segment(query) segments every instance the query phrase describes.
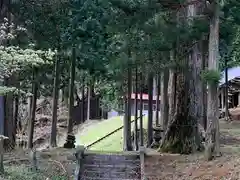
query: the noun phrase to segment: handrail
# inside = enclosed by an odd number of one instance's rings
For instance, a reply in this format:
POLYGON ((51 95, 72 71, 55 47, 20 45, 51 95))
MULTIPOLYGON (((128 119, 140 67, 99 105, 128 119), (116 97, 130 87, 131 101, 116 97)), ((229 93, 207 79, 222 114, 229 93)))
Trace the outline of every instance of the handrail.
MULTIPOLYGON (((109 133, 101 138, 100 138, 92 143, 86 146, 86 150, 87 149, 101 141, 106 138, 120 130, 125 126, 123 124, 122 126, 109 133)), ((138 117, 137 120, 141 117, 145 116, 145 114, 143 114, 143 115, 138 117)), ((135 120, 131 120, 131 124, 132 123, 136 120, 134 119, 135 120)))

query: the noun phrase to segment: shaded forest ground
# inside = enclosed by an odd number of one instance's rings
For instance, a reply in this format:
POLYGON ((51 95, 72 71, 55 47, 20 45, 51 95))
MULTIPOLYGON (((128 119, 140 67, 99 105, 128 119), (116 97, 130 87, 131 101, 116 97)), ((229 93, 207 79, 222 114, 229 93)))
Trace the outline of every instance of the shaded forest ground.
MULTIPOLYGON (((218 180, 223 179, 230 179, 234 180, 240 179, 240 122, 238 121, 227 123, 221 120, 221 148, 223 156, 216 159, 210 162, 205 161, 202 153, 185 156, 181 155, 161 154, 153 150, 147 150, 147 154, 145 167, 146 173, 150 179, 169 180, 203 180, 214 179, 218 180)), ((63 180, 72 179, 75 165, 75 161, 73 156, 74 150, 65 150, 61 148, 57 148, 53 150, 45 150, 41 152, 38 152, 39 168, 39 172, 35 173, 30 173, 28 170, 30 164, 28 151, 23 151, 19 150, 16 152, 10 153, 6 153, 4 162, 7 175, 1 179, 7 180, 24 179, 45 180, 48 178, 52 180, 63 180)))
POLYGON ((162 180, 207 180, 211 179, 218 180, 236 180, 240 179, 240 122, 238 121, 227 123, 221 120, 221 145, 222 157, 217 158, 212 161, 208 162, 204 161, 203 153, 185 156, 186 155, 177 155, 163 154, 159 155, 157 152, 149 151, 149 157, 147 157, 146 166, 146 170, 148 177, 152 177, 153 179, 157 176, 162 180))

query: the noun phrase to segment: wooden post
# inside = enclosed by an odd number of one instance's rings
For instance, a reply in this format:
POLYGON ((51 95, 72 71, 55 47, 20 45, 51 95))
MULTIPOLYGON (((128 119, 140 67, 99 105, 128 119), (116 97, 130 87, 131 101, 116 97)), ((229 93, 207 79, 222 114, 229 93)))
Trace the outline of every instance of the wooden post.
POLYGON ((74 180, 80 180, 82 175, 83 167, 83 159, 85 147, 83 146, 77 146, 75 155, 77 162, 77 163, 74 175, 74 180))
POLYGON ((4 139, 8 139, 9 138, 2 135, 0 135, 0 175, 3 174, 4 174, 4 166, 3 162, 4 148, 4 139))
POLYGON ((145 173, 145 159, 144 161, 145 155, 145 147, 144 146, 140 146, 139 150, 140 152, 140 156, 141 170, 141 180, 146 180, 145 173))

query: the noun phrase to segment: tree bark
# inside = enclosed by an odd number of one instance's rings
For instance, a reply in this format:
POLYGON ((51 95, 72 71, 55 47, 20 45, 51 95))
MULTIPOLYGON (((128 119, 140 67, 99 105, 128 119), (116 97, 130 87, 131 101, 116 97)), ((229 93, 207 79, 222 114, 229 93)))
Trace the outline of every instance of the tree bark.
MULTIPOLYGON (((202 149, 201 148, 200 136, 198 127, 203 121, 203 97, 202 99, 203 94, 202 89, 202 85, 203 83, 201 78, 202 66, 203 66, 202 62, 203 56, 202 58, 201 47, 201 41, 197 43, 195 42, 191 42, 194 43, 192 50, 189 54, 188 65, 189 69, 188 71, 189 75, 186 77, 189 77, 190 81, 189 92, 190 100, 190 104, 189 111, 190 115, 193 119, 194 123, 195 126, 192 127, 194 132, 195 142, 193 143, 197 146, 194 149, 194 151, 202 149)), ((197 14, 197 7, 194 5, 189 5, 188 10, 188 17, 190 17, 190 19, 194 18, 197 14)), ((193 23, 190 20, 189 23, 193 23)))
POLYGON ((75 74, 76 58, 76 48, 74 45, 72 48, 72 57, 70 71, 70 76, 69 93, 69 99, 68 116, 68 134, 72 134, 73 130, 73 115, 74 99, 74 88, 75 74))
POLYGON ((148 76, 148 98, 149 96, 148 105, 148 137, 147 146, 150 147, 153 141, 153 75, 151 71, 148 76))
MULTIPOLYGON (((176 72, 174 68, 170 68, 169 71, 169 79, 168 86, 169 102, 169 119, 168 117, 169 123, 173 121, 175 111, 176 103, 176 79, 177 77, 176 72)), ((174 61, 174 54, 172 50, 170 53, 170 59, 173 63, 174 61)))
MULTIPOLYGON (((16 137, 15 126, 14 109, 14 99, 15 99, 13 94, 11 93, 9 94, 7 94, 4 99, 5 101, 5 105, 4 103, 5 109, 4 108, 5 112, 4 132, 5 130, 4 135, 7 136, 9 138, 7 142, 4 145, 4 147, 8 149, 8 150, 16 148, 15 147, 15 141, 16 137)), ((17 81, 15 74, 10 77, 5 79, 5 85, 12 87, 10 86, 16 87, 17 85, 16 81, 17 81)))
POLYGON ((197 125, 193 127, 195 139, 195 143, 193 144, 196 144, 195 150, 200 150, 200 136, 198 126, 200 124, 203 122, 203 108, 202 87, 202 83, 200 75, 202 70, 202 58, 200 54, 199 45, 200 44, 196 44, 193 48, 193 49, 189 56, 189 71, 190 82, 189 97, 190 95, 190 105, 189 112, 190 110, 190 115, 193 119, 195 121, 194 124, 197 125))
POLYGON ((65 106, 69 106, 69 89, 68 91, 69 87, 70 86, 66 86, 65 88, 64 86, 63 93, 63 99, 64 97, 63 102, 65 106))
POLYGON ((225 86, 224 90, 226 91, 224 91, 225 97, 224 95, 225 99, 225 120, 228 121, 229 119, 229 107, 228 98, 229 100, 228 91, 228 85, 229 87, 228 82, 228 71, 227 58, 225 58, 225 86))
POLYGON ((59 89, 58 91, 59 83, 59 69, 60 57, 61 56, 57 55, 55 61, 55 70, 54 81, 53 98, 53 106, 52 121, 51 132, 50 143, 51 147, 56 147, 57 145, 57 115, 58 103, 58 99, 59 93, 58 95, 59 89))
POLYGON ((128 68, 128 78, 127 83, 128 81, 127 87, 128 85, 127 92, 127 98, 125 100, 125 107, 124 130, 124 151, 130 151, 132 150, 131 133, 131 103, 132 85, 132 68, 129 63, 128 68))
POLYGON ((137 92, 138 86, 138 69, 136 66, 135 71, 135 114, 134 129, 134 141, 135 149, 137 152, 138 148, 138 90, 137 92))
MULTIPOLYGON (((18 128, 22 127, 17 125, 20 124, 21 124, 20 119, 18 119, 19 105, 19 95, 17 95, 19 94, 15 95, 14 100, 14 129, 13 127, 14 131, 14 135, 15 134, 14 138, 15 138, 15 137, 17 133, 17 128, 18 128)), ((15 143, 16 141, 16 139, 14 139, 14 141, 15 143)), ((19 130, 21 130, 20 128, 19 130)))
POLYGON ((88 101, 87 108, 87 120, 90 120, 91 108, 91 94, 92 90, 91 87, 91 83, 88 87, 87 94, 88 92, 88 99, 87 103, 88 101))
POLYGON ((139 126, 140 130, 140 146, 143 146, 144 144, 143 129, 143 83, 144 85, 143 80, 143 75, 141 71, 140 76, 140 128, 139 126))
POLYGON ((166 131, 168 123, 169 114, 169 110, 168 93, 168 88, 169 74, 169 70, 165 68, 162 73, 161 78, 161 84, 162 82, 161 87, 161 116, 160 115, 161 119, 161 124, 163 128, 164 132, 166 131))
MULTIPOLYGON (((208 95, 207 119, 208 123, 207 128, 207 134, 206 157, 207 160, 211 160, 213 156, 213 154, 216 156, 220 156, 220 152, 219 131, 219 123, 218 116, 219 118, 218 99, 218 83, 208 82, 208 92, 207 97, 208 95)), ((208 66, 208 70, 213 71, 217 71, 218 69, 219 44, 219 4, 218 0, 212 2, 212 6, 214 7, 212 16, 210 19, 210 24, 209 45, 209 49, 208 66)))
POLYGON ((189 111, 190 97, 188 96, 189 82, 187 82, 187 77, 186 79, 187 73, 183 70, 181 70, 177 72, 177 79, 176 90, 177 88, 176 97, 176 111, 172 122, 170 122, 163 138, 163 139, 162 143, 160 147, 162 151, 167 152, 184 154, 188 154, 192 152, 195 145, 193 145, 193 126, 195 125, 193 120, 189 113, 189 111))
POLYGON ((156 126, 160 125, 159 124, 159 114, 160 106, 160 102, 159 97, 160 99, 161 84, 161 76, 162 75, 158 74, 156 80, 156 87, 157 85, 156 89, 157 93, 156 94, 156 115, 155 113, 156 119, 155 117, 156 121, 156 126))
MULTIPOLYGON (((207 85, 206 83, 202 83, 202 91, 203 95, 202 93, 203 111, 203 125, 205 132, 207 129, 207 85)), ((206 70, 208 66, 208 40, 207 40, 203 38, 202 45, 202 59, 203 57, 202 68, 204 70, 206 70)))
POLYGON ((32 91, 33 97, 32 102, 31 113, 30 117, 31 117, 29 122, 28 139, 28 143, 27 145, 29 149, 33 148, 33 140, 34 130, 35 120, 36 108, 37 98, 38 86, 37 75, 37 71, 38 70, 34 69, 33 76, 33 93, 32 91))
POLYGON ((86 122, 85 121, 85 90, 84 79, 83 77, 82 84, 82 118, 81 116, 82 120, 82 123, 86 122))
POLYGON ((4 115, 5 110, 4 97, 2 96, 0 96, 0 135, 4 135, 5 120, 4 115))

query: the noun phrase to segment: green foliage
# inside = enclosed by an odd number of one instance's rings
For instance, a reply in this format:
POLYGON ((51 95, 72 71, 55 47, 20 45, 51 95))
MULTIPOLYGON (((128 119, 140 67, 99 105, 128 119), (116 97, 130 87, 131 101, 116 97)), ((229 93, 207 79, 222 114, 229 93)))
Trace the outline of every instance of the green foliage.
POLYGON ((207 83, 214 84, 219 84, 219 82, 221 78, 221 72, 213 70, 205 70, 201 72, 201 76, 203 80, 207 83))
MULTIPOLYGON (((86 82, 90 82, 91 78, 100 82, 101 86, 98 90, 103 94, 103 102, 111 106, 115 106, 115 102, 118 102, 118 98, 113 98, 123 94, 125 89, 126 73, 127 66, 131 65, 147 72, 152 71, 156 73, 164 68, 181 64, 182 60, 188 53, 192 43, 201 40, 203 35, 208 35, 209 27, 209 22, 207 18, 193 18, 191 23, 178 23, 176 17, 176 8, 187 1, 172 0, 167 2, 163 1, 121 0, 101 0, 97 1, 89 0, 84 1, 80 0, 72 0, 68 1, 62 0, 30 0, 16 0, 12 7, 13 13, 18 18, 19 24, 23 24, 27 31, 22 32, 18 39, 23 39, 24 36, 28 37, 29 42, 36 44, 35 48, 45 50, 50 48, 59 50, 63 54, 60 65, 61 67, 61 87, 68 84, 69 75, 68 68, 70 63, 71 49, 74 44, 77 50, 77 62, 76 66, 79 72, 86 72, 88 75, 86 82), (173 50, 176 51, 176 58, 170 61, 168 53, 173 50), (177 42, 181 42, 181 48, 175 50, 177 42), (111 83, 101 83, 107 81, 111 83)), ((222 71, 224 59, 229 58, 229 66, 236 66, 239 62, 239 51, 238 24, 238 11, 239 3, 234 0, 226 1, 223 7, 224 16, 221 20, 220 35, 220 54, 221 56, 220 67, 222 71)), ((39 68, 39 72, 44 75, 41 80, 42 84, 42 89, 48 89, 48 91, 42 90, 50 95, 51 91, 53 77, 52 66, 45 66, 43 63, 39 68)), ((204 79, 212 79, 213 82, 217 82, 218 76, 213 73, 203 73, 204 79)), ((77 75, 76 84, 81 84, 83 75, 77 75)), ((26 77, 30 72, 28 68, 21 76, 26 77)))
POLYGON ((17 89, 14 87, 0 86, 0 96, 6 95, 7 94, 16 92, 17 89))

